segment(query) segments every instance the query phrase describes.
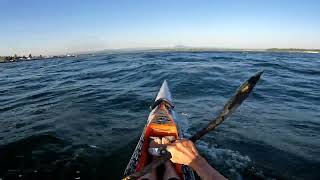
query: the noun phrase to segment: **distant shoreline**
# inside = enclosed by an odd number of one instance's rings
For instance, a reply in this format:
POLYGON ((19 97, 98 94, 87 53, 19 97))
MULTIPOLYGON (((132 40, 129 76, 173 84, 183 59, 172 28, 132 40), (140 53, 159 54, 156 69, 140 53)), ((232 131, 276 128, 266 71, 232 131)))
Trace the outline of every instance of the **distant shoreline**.
POLYGON ((78 54, 88 54, 97 53, 118 52, 215 52, 219 51, 234 52, 280 52, 299 53, 320 53, 320 49, 307 49, 287 48, 279 48, 259 49, 241 49, 221 48, 210 48, 202 47, 204 48, 196 47, 178 47, 176 48, 138 48, 118 49, 109 49, 92 52, 80 53, 78 54))
POLYGON ((0 56, 0 63, 6 63, 15 62, 30 61, 41 60, 57 58, 75 57, 77 57, 77 55, 71 55, 69 54, 61 56, 62 55, 58 56, 41 56, 43 55, 37 56, 32 56, 31 54, 28 56, 17 56, 16 54, 13 56, 0 56))
POLYGON ((266 51, 273 52, 295 52, 310 53, 320 53, 320 49, 305 49, 289 48, 273 48, 269 49, 266 49, 266 51))
POLYGON ((11 56, 0 56, 0 63, 19 62, 23 61, 40 60, 56 58, 58 58, 75 57, 79 55, 92 55, 104 53, 129 53, 150 52, 220 52, 272 52, 293 53, 320 53, 320 49, 308 49, 286 48, 281 48, 259 49, 235 49, 213 48, 206 48, 186 47, 181 47, 176 48, 139 48, 117 49, 109 49, 97 51, 87 52, 81 52, 76 54, 78 55, 72 54, 74 55, 54 56, 42 56, 30 58, 26 58, 24 55, 23 57, 17 56, 19 57, 11 56))

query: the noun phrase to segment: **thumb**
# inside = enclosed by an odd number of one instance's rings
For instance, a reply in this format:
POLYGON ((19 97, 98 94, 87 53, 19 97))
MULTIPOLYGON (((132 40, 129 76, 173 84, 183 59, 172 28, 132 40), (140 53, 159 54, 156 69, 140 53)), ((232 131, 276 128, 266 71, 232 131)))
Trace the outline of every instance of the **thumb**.
POLYGON ((171 159, 169 160, 173 162, 176 163, 174 159, 175 146, 173 145, 168 145, 166 148, 166 149, 171 155, 171 159))
POLYGON ((171 153, 173 151, 174 147, 173 145, 167 145, 166 150, 170 152, 171 153))

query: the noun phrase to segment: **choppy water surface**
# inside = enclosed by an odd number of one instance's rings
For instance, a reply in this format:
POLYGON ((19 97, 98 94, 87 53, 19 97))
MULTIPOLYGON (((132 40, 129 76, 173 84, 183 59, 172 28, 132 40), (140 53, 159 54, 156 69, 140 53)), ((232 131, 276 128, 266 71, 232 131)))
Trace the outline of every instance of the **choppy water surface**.
POLYGON ((258 70, 264 69, 265 73, 253 93, 237 112, 214 132, 203 138, 197 145, 207 160, 225 175, 233 179, 239 178, 249 179, 266 178, 287 179, 320 179, 320 54, 241 52, 203 52, 199 53, 183 52, 154 52, 140 53, 98 54, 94 56, 84 55, 74 58, 0 64, 0 178, 4 179, 15 178, 20 175, 26 179, 32 177, 39 179, 71 179, 79 176, 83 179, 116 179, 120 178, 144 126, 149 112, 148 107, 152 102, 163 80, 167 79, 175 101, 177 111, 187 135, 192 134, 214 116, 241 83, 258 70))

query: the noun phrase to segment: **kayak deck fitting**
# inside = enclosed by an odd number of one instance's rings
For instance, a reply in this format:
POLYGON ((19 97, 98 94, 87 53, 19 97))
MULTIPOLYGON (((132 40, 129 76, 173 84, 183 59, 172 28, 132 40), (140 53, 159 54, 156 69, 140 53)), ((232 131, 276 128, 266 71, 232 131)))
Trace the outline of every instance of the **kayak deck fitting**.
MULTIPOLYGON (((172 136, 176 139, 184 137, 180 128, 182 128, 178 124, 176 115, 174 109, 174 105, 172 102, 172 98, 166 81, 164 81, 160 89, 153 105, 149 106, 152 110, 149 115, 146 126, 145 127, 132 156, 124 172, 124 176, 127 176, 135 172, 138 172, 152 161, 152 156, 148 152, 150 140, 151 137, 157 137, 161 138, 165 136, 172 136)), ((187 180, 191 180, 195 179, 193 172, 190 167, 179 164, 173 164, 173 166, 180 177, 180 179, 187 180)))

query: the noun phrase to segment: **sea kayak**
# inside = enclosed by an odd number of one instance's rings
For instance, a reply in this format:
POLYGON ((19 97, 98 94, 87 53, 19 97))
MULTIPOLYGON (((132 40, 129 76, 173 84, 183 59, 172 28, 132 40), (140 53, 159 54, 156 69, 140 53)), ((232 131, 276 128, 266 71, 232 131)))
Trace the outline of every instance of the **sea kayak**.
MULTIPOLYGON (((125 170, 124 175, 125 177, 139 171, 144 167, 150 163, 152 159, 152 155, 148 151, 151 137, 157 137, 172 136, 176 139, 183 138, 183 134, 175 113, 171 95, 166 81, 164 81, 161 87, 153 104, 150 106, 151 110, 145 127, 128 164, 125 170)), ((180 177, 180 179, 187 180, 194 180, 195 178, 193 172, 190 167, 178 164, 173 164, 174 167, 177 173, 180 177)))

